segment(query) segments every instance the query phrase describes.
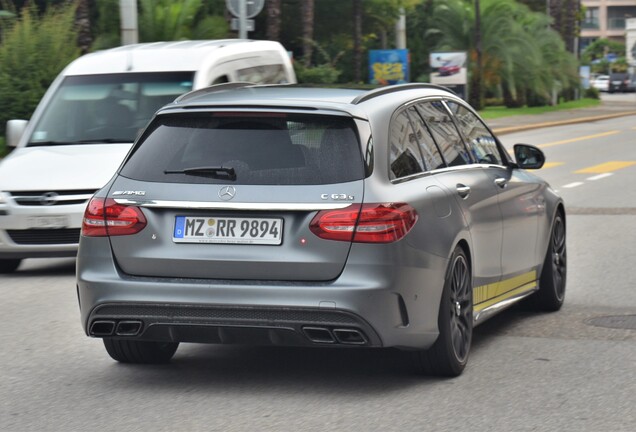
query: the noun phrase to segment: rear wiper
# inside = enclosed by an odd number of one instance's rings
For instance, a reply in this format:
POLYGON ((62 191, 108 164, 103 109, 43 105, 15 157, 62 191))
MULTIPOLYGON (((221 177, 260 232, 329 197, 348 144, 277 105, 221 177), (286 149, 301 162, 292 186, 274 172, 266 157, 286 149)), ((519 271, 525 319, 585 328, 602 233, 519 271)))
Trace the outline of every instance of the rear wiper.
POLYGON ((122 139, 105 138, 103 139, 77 140, 78 141, 43 141, 31 142, 27 145, 28 147, 51 146, 78 145, 81 144, 96 144, 125 143, 132 143, 132 140, 122 139))
POLYGON ((164 174, 182 174, 198 176, 206 176, 220 178, 226 178, 233 181, 236 180, 236 173, 234 168, 230 167, 214 166, 209 167, 195 167, 187 168, 179 170, 164 170, 164 174))

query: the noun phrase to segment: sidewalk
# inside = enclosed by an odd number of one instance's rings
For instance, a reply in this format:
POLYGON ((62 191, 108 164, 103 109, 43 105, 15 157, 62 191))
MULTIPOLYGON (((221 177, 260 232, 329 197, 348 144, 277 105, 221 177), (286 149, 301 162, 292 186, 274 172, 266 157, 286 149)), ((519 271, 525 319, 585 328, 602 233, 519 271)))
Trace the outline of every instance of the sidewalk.
POLYGON ((636 115, 636 94, 628 95, 602 95, 602 104, 597 107, 558 111, 550 113, 530 115, 522 115, 505 117, 497 119, 486 120, 486 122, 495 134, 499 135, 546 127, 591 122, 605 119, 632 115, 636 115))

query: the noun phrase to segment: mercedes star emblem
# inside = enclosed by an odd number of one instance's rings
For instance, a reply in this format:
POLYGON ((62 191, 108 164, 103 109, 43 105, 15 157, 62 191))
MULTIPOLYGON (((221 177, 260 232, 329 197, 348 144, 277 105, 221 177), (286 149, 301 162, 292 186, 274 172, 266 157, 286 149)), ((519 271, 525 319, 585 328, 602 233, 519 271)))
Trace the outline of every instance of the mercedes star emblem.
POLYGON ((41 205, 46 206, 51 206, 56 204, 58 200, 58 194, 55 192, 47 192, 40 196, 39 201, 41 205))
POLYGON ((221 188, 218 193, 221 200, 227 201, 233 199, 236 194, 236 189, 232 186, 226 186, 222 188, 221 188))

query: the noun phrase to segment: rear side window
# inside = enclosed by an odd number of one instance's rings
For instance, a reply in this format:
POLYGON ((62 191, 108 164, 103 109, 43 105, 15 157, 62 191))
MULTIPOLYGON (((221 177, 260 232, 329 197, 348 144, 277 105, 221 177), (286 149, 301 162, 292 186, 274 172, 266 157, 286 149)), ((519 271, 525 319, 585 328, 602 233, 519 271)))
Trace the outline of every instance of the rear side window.
POLYGON ((467 164, 471 164, 471 159, 455 126, 447 110, 442 101, 433 101, 431 102, 424 102, 416 104, 416 109, 429 128, 448 166, 454 166, 467 164))
POLYGON ((121 170, 120 175, 136 180, 158 182, 229 184, 274 185, 298 185, 339 183, 364 179, 364 169, 359 142, 353 119, 347 117, 285 113, 208 113, 166 115, 157 117, 139 142, 121 170), (215 168, 232 169, 235 178, 230 178, 222 172, 217 175, 208 171, 188 174, 177 172, 193 168, 215 168))
POLYGON ((478 163, 503 165, 503 161, 497 145, 497 141, 484 124, 475 114, 465 107, 455 102, 447 101, 449 108, 454 114, 460 128, 467 140, 471 152, 478 163))
POLYGON ((396 179, 416 174, 425 171, 416 135, 413 129, 406 110, 402 110, 398 115, 394 117, 391 125, 390 138, 390 179, 396 179))

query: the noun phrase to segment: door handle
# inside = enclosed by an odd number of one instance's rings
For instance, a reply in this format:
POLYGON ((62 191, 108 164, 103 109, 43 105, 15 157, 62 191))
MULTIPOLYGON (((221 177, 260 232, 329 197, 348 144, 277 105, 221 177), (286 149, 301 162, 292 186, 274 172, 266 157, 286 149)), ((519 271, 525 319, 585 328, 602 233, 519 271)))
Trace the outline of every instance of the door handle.
POLYGON ((457 184, 456 187, 457 192, 460 197, 464 199, 468 197, 470 193, 471 189, 471 188, 465 185, 461 184, 457 184))
POLYGON ((494 181, 495 184, 501 188, 505 188, 508 182, 508 180, 504 178, 496 178, 494 181))

